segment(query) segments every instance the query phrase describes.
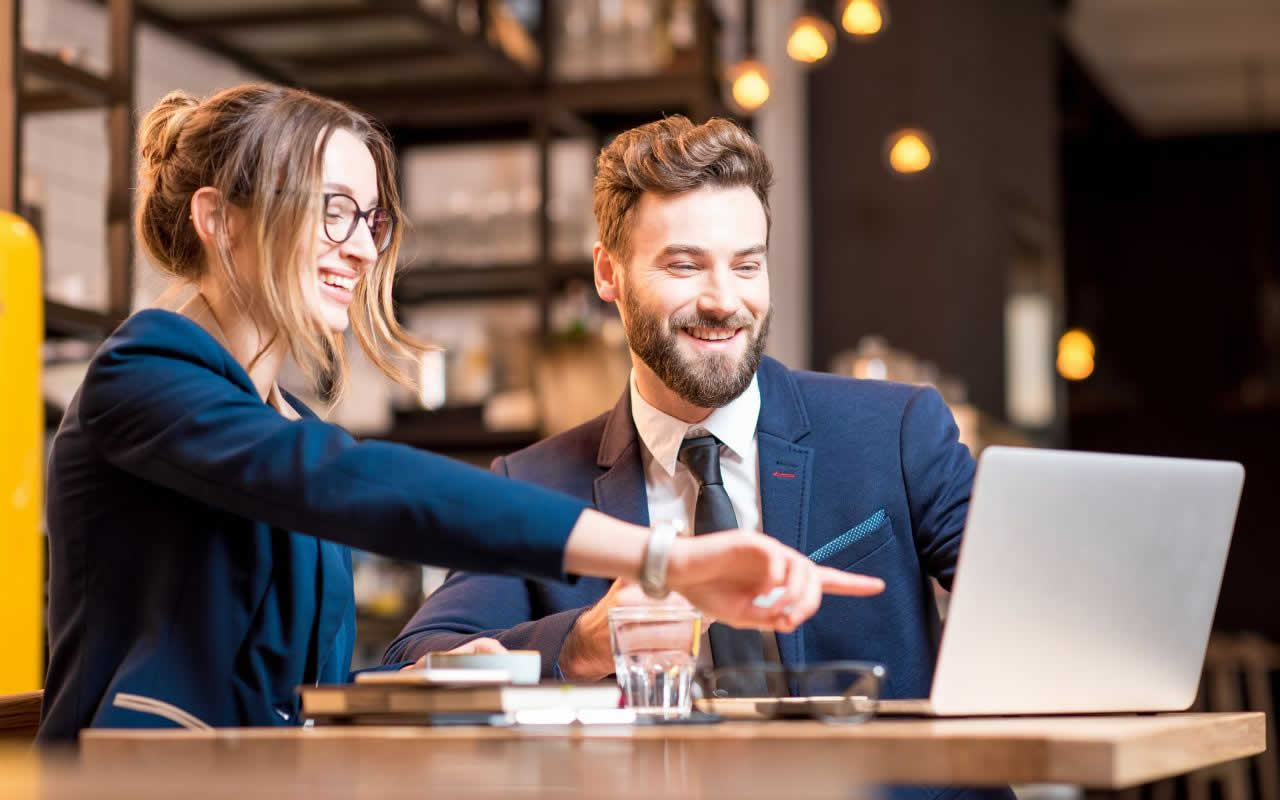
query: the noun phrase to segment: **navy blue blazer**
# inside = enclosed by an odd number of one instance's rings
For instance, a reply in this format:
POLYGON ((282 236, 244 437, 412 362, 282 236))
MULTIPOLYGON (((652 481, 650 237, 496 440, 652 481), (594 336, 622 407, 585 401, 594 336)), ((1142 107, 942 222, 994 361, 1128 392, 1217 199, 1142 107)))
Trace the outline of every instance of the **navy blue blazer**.
POLYGON ((355 629, 349 545, 407 560, 473 570, 493 570, 544 580, 563 579, 563 552, 569 533, 587 503, 398 444, 358 441, 288 397, 303 419, 289 421, 263 402, 243 367, 199 325, 175 313, 148 309, 129 318, 97 352, 54 440, 48 468, 47 515, 50 548, 49 615, 50 656, 40 740, 72 739, 85 726, 148 727, 171 725, 164 717, 123 707, 132 694, 168 703, 214 727, 296 724, 298 685, 347 680, 355 629))
MULTIPOLYGON (((939 393, 933 389, 790 370, 766 357, 758 372, 762 403, 757 429, 763 530, 822 564, 883 577, 887 590, 875 598, 825 597, 818 613, 794 633, 778 635, 780 656, 787 665, 842 659, 867 659, 888 665, 885 697, 927 697, 936 655, 937 612, 927 575, 951 588, 975 466, 939 393)), ((563 642, 581 613, 605 594, 609 581, 585 578, 573 586, 455 571, 430 598, 386 651, 384 661, 407 660, 481 636, 494 637, 510 649, 537 649, 543 653, 543 675, 552 678, 563 642)), ((495 471, 563 491, 623 520, 649 524, 640 442, 632 418, 628 391, 615 408, 595 420, 494 462, 495 471)))

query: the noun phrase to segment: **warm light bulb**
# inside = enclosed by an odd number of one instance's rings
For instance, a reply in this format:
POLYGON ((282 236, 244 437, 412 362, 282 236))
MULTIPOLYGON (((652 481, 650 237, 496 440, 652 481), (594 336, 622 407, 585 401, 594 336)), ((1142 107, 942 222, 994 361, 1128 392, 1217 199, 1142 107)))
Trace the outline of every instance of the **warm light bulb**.
POLYGON ((1065 332, 1061 337, 1058 344, 1057 369, 1060 375, 1067 380, 1079 381, 1088 378, 1094 370, 1095 345, 1088 334, 1082 330, 1075 329, 1065 332))
POLYGON ((837 5, 837 13, 840 19, 842 28, 848 33, 859 38, 869 38, 881 33, 887 22, 887 12, 880 0, 838 0, 837 5))
POLYGON ((786 46, 788 56, 798 62, 808 65, 815 64, 824 60, 830 56, 834 49, 835 33, 833 26, 819 17, 809 14, 800 16, 793 22, 786 46))
POLYGON ((906 129, 896 132, 889 137, 887 155, 890 168, 899 174, 914 174, 926 170, 933 163, 933 149, 928 135, 922 131, 913 129, 906 129))
POLYGON ((761 107, 769 98, 771 93, 767 72, 761 63, 751 60, 740 62, 731 72, 731 95, 736 104, 744 111, 751 112, 761 107))

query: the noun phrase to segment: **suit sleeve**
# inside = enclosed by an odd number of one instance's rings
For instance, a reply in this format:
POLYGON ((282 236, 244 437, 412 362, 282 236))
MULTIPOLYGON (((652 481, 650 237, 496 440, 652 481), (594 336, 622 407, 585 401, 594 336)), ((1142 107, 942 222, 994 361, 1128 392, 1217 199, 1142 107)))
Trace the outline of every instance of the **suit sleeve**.
MULTIPOLYGON (((557 665, 562 647, 569 633, 586 606, 547 614, 540 606, 532 582, 520 578, 455 571, 428 599, 388 648, 383 657, 384 664, 416 660, 427 653, 450 650, 474 639, 484 637, 496 639, 508 649, 538 650, 542 657, 542 678, 547 679, 559 678, 557 665)), ((504 458, 493 461, 493 471, 505 476, 507 472, 504 458)))
MULTIPOLYGON (((556 492, 506 479, 455 461, 402 445, 354 439, 339 428, 313 417, 289 422, 226 373, 231 367, 187 341, 183 330, 161 328, 141 335, 116 334, 93 361, 80 391, 80 420, 94 448, 113 466, 220 510, 404 560, 562 580, 564 550, 571 529, 587 504, 556 492)), ((157 535, 181 535, 181 531, 163 531, 157 535)))
POLYGON ((958 429, 949 410, 936 390, 922 387, 908 399, 904 410, 900 432, 901 462, 917 552, 926 571, 938 579, 944 588, 951 589, 975 471, 974 461, 967 447, 958 441, 958 429))

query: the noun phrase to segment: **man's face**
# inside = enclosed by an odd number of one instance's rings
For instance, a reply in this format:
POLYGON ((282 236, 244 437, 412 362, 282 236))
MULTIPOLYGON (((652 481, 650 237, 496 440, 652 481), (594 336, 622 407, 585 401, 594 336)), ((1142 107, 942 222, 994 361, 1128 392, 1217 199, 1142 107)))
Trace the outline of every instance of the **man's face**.
POLYGON ((645 192, 635 210, 631 235, 632 255, 627 265, 617 265, 620 312, 631 349, 669 389, 694 406, 713 409, 729 403, 748 387, 762 358, 771 312, 766 254, 767 220, 760 201, 749 187, 722 188, 707 187, 667 197, 645 192))

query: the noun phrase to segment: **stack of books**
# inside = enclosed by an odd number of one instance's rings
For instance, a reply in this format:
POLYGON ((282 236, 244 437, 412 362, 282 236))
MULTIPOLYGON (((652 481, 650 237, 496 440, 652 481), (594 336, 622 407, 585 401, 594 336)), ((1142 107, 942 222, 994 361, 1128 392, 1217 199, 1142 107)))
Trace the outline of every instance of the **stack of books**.
POLYGON ((621 708, 622 694, 617 684, 544 683, 532 685, 513 685, 508 671, 477 669, 420 669, 411 671, 358 674, 356 684, 300 686, 303 716, 320 724, 431 725, 452 724, 480 724, 499 725, 520 724, 625 723, 634 721, 634 713, 621 708))

